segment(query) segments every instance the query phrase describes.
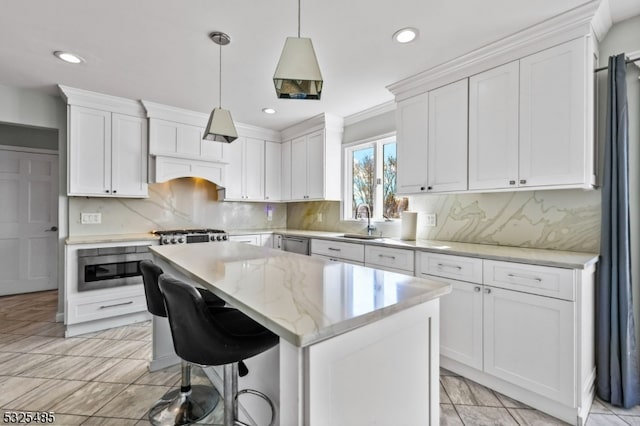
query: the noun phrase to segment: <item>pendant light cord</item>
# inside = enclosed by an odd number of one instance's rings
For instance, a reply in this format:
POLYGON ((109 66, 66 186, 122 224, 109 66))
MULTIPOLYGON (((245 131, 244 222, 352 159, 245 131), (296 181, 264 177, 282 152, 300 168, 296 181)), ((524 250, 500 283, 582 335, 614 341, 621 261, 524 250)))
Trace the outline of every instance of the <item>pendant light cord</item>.
POLYGON ((300 38, 300 31, 301 11, 300 13, 301 5, 301 0, 298 0, 298 38, 300 38))
POLYGON ((221 50, 222 46, 223 45, 219 44, 219 106, 221 110, 221 91, 222 71, 222 67, 221 50))

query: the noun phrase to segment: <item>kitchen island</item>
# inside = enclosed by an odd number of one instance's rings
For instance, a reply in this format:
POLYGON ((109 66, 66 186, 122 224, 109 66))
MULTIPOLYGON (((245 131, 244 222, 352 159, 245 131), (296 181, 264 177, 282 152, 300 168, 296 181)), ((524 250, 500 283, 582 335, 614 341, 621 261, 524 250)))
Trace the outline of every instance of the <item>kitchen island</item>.
MULTIPOLYGON (((279 425, 388 425, 439 424, 439 298, 452 290, 449 284, 353 265, 326 261, 270 249, 231 242, 214 246, 197 244, 151 247, 155 260, 166 272, 208 289, 280 337, 280 345, 248 361, 251 373, 239 383, 266 392, 278 406, 279 425)), ((166 326, 154 318, 154 352, 152 366, 159 366, 171 343, 166 326)))

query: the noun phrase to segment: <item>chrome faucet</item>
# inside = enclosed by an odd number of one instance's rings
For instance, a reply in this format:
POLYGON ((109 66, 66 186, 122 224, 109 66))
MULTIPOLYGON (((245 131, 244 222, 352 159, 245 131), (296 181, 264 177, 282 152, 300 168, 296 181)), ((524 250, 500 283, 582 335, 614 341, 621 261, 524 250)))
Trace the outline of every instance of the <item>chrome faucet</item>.
POLYGON ((356 210, 358 217, 361 217, 360 209, 362 208, 366 211, 367 217, 367 235, 371 236, 376 228, 375 226, 371 225, 371 213, 370 206, 364 203, 357 206, 356 210))

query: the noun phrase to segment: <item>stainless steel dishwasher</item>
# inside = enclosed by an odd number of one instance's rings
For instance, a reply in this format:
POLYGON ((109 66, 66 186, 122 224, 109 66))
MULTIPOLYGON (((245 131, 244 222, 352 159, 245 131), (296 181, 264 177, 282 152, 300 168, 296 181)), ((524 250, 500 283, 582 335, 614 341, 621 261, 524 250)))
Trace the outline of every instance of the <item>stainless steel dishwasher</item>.
POLYGON ((282 250, 299 254, 310 255, 309 244, 309 238, 288 236, 282 236, 282 250))

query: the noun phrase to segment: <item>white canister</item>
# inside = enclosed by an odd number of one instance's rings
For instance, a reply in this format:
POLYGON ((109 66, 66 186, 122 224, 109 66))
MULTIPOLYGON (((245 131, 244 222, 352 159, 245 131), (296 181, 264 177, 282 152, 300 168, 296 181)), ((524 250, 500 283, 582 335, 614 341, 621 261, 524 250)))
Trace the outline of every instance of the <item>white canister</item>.
POLYGON ((401 240, 416 240, 417 222, 417 212, 403 211, 401 218, 401 240))

